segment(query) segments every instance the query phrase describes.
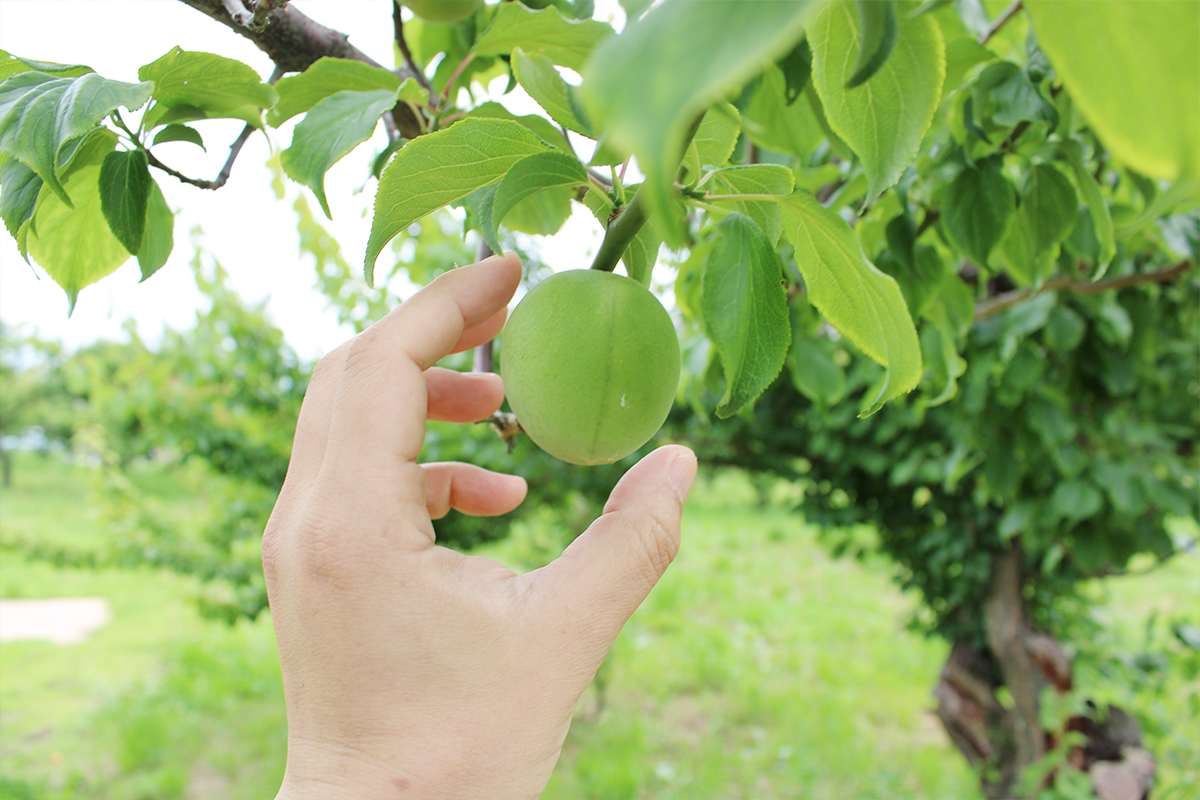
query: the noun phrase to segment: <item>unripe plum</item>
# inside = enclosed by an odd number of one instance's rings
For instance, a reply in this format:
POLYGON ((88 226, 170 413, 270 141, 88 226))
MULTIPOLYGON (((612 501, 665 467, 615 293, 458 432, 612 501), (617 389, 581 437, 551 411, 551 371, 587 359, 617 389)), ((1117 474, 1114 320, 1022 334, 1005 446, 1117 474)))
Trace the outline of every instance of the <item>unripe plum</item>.
POLYGON ((586 269, 558 273, 538 283, 520 302, 503 329, 500 371, 510 406, 530 438, 549 454, 574 464, 590 465, 614 462, 638 449, 660 429, 672 405, 679 383, 681 363, 677 336, 669 316, 659 301, 637 281, 608 272, 586 269))

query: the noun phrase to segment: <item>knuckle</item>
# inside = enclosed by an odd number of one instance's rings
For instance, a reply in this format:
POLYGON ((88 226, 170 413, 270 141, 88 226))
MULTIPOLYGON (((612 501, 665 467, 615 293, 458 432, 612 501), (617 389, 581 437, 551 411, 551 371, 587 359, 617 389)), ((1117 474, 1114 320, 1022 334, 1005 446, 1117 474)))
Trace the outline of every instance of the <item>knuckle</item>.
POLYGON ((647 515, 644 525, 639 528, 642 547, 646 556, 646 576, 651 584, 656 583, 677 555, 680 544, 679 526, 671 516, 661 511, 653 511, 647 515))

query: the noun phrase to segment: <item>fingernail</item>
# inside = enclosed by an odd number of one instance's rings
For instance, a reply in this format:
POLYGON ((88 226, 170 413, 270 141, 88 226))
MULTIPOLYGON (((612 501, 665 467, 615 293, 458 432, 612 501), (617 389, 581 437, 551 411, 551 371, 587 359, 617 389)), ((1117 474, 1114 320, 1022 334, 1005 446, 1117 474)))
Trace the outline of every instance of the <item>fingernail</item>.
POLYGON ((689 494, 697 473, 697 461, 693 453, 689 451, 675 457, 668 467, 668 478, 670 483, 675 490, 681 502, 685 502, 689 494))

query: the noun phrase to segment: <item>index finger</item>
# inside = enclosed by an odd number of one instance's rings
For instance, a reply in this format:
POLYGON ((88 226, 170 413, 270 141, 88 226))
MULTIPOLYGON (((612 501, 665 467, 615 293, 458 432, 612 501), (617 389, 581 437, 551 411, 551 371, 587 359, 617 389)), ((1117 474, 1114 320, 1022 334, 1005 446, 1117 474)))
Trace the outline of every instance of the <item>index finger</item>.
POLYGON ((393 477, 397 466, 415 460, 423 444, 428 401, 424 371, 450 352, 466 331, 491 319, 511 300, 521 277, 521 264, 516 254, 505 254, 445 273, 357 337, 348 350, 332 409, 326 455, 327 466, 356 475, 370 474, 375 479, 393 477))

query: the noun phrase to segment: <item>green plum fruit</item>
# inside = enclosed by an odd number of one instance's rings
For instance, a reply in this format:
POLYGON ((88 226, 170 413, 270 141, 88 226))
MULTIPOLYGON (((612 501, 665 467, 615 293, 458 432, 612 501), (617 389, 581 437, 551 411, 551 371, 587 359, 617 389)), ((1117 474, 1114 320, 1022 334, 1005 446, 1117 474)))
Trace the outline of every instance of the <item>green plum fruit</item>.
POLYGON ((501 374, 509 404, 528 436, 546 452, 572 464, 591 465, 614 462, 638 449, 660 429, 672 405, 680 378, 681 361, 677 336, 669 315, 659 301, 637 281, 608 272, 583 269, 558 273, 538 283, 519 303, 504 328, 500 361, 501 374))

